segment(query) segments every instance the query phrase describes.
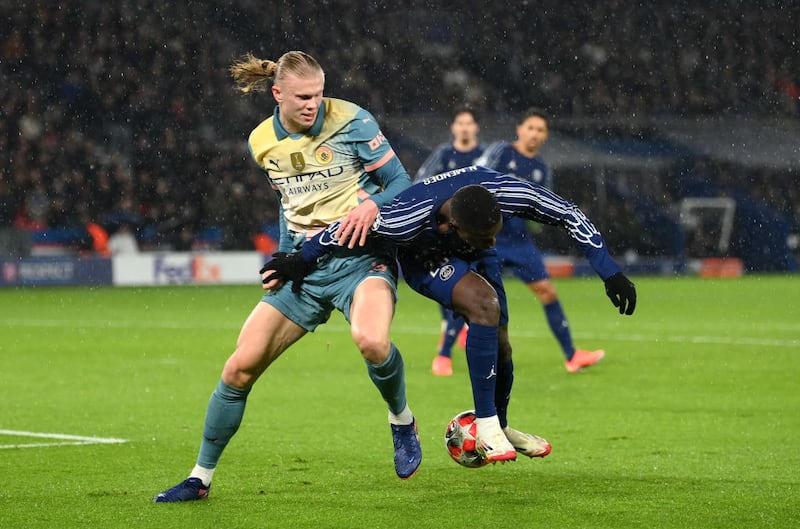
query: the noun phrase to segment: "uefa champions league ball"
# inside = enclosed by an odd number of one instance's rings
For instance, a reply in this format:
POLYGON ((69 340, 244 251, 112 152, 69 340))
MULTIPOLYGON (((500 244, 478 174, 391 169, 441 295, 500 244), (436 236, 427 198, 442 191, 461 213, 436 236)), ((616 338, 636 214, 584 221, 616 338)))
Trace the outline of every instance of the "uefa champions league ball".
POLYGON ((473 409, 459 413, 453 418, 448 425, 445 432, 445 439, 446 447, 451 458, 457 463, 462 466, 470 468, 478 468, 489 464, 476 450, 476 434, 477 426, 475 422, 476 417, 473 409))

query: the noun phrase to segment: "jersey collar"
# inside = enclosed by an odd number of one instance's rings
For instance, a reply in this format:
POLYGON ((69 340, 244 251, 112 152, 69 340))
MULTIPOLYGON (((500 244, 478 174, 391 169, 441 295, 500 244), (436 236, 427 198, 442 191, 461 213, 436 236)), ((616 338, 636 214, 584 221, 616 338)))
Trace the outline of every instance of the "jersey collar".
POLYGON ((275 105, 273 116, 273 126, 276 137, 278 140, 282 140, 288 137, 298 138, 304 135, 313 136, 317 136, 321 133, 325 116, 326 105, 324 99, 323 102, 320 106, 316 120, 310 129, 304 133, 293 134, 288 132, 281 123, 279 117, 279 106, 275 105))

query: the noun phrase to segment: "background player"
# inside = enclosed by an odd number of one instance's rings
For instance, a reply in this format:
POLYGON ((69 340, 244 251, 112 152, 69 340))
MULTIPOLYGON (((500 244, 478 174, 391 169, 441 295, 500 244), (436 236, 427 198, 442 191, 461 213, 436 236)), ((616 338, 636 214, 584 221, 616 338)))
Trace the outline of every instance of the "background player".
POLYGON ((248 143, 251 153, 281 197, 281 250, 298 250, 308 238, 344 216, 342 227, 361 245, 358 251, 330 257, 298 290, 283 289, 265 294, 242 326, 235 350, 224 365, 220 380, 208 404, 199 453, 188 479, 154 497, 154 502, 179 502, 206 498, 219 458, 241 423, 248 394, 259 377, 287 348, 328 319, 334 308, 341 311, 350 324, 351 336, 366 362, 370 377, 388 405, 396 474, 404 480, 414 475, 422 459, 414 418, 406 401, 403 358, 390 339, 390 323, 394 312, 397 272, 392 248, 363 242, 379 208, 397 193, 411 185, 410 179, 371 114, 350 102, 323 97, 324 72, 315 59, 299 51, 285 53, 277 62, 261 60, 251 55, 233 65, 230 70, 243 92, 264 88, 274 78, 271 91, 277 103, 274 113, 251 132, 248 143))
MULTIPOLYGON (((558 342, 565 358, 565 366, 568 372, 574 373, 594 364, 605 356, 604 350, 588 351, 575 348, 568 320, 558 297, 556 289, 550 278, 545 266, 543 254, 530 235, 526 219, 515 217, 506 222, 497 238, 497 252, 505 267, 510 267, 517 278, 524 282, 535 295, 543 307, 547 322, 558 342)), ((548 116, 541 109, 530 108, 521 115, 516 127, 517 138, 514 143, 498 142, 489 145, 477 163, 504 173, 553 189, 553 180, 551 168, 539 155, 539 150, 549 137, 548 116)), ((459 324, 454 320, 453 325, 459 324)))
POLYGON ((438 145, 426 159, 417 171, 414 177, 414 183, 431 176, 455 169, 474 165, 479 158, 484 152, 484 147, 479 140, 480 127, 474 111, 468 108, 459 108, 454 113, 450 128, 452 138, 451 142, 438 145))
MULTIPOLYGON (((457 109, 454 113, 450 129, 452 137, 452 142, 438 145, 419 168, 414 178, 416 182, 434 175, 460 168, 474 165, 484 151, 484 147, 479 140, 480 127, 476 116, 473 110, 465 107, 457 109)), ((452 375, 452 348, 456 340, 464 349, 466 337, 466 327, 464 318, 444 306, 440 306, 442 317, 442 331, 437 354, 434 358, 432 365, 433 375, 446 376, 452 375)))
MULTIPOLYGON (((513 449, 532 457, 541 457, 550 452, 550 444, 538 437, 508 427, 507 412, 513 381, 512 351, 508 338, 508 311, 502 277, 502 264, 492 247, 504 221, 516 216, 565 228, 583 251, 592 266, 605 283, 607 294, 621 314, 633 314, 636 302, 636 290, 611 257, 599 232, 575 205, 541 186, 481 167, 472 166, 431 177, 416 184, 382 207, 371 232, 395 243, 404 278, 414 290, 466 316, 470 322, 466 351, 478 427, 477 436, 479 451, 490 461, 513 459, 513 449)), ((306 273, 329 252, 340 249, 337 233, 346 238, 348 229, 341 230, 333 223, 294 254, 279 254, 262 269, 265 285, 275 287, 288 280, 295 289, 303 282, 306 273)))

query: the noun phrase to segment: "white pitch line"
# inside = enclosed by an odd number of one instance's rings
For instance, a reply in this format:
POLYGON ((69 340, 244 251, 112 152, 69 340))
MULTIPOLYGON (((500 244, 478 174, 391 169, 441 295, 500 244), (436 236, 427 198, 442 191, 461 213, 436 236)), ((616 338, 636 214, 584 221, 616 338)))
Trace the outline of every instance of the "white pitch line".
POLYGON ((55 439, 69 442, 40 443, 6 444, 0 445, 0 449, 21 448, 45 447, 56 446, 79 445, 102 444, 116 444, 129 442, 125 439, 81 436, 67 434, 47 433, 11 430, 0 429, 0 435, 4 435, 20 437, 55 439))
POLYGON ((58 442, 56 443, 27 443, 12 445, 0 445, 0 449, 9 449, 32 448, 48 447, 67 446, 79 446, 84 445, 99 444, 94 442, 58 442))

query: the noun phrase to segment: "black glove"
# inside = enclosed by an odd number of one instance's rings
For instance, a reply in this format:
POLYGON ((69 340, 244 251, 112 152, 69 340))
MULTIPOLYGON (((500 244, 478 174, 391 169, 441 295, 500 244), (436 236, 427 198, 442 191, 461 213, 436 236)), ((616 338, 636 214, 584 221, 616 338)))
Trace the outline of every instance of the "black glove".
POLYGON ((300 288, 305 277, 314 269, 314 265, 305 262, 299 252, 290 253, 282 252, 276 252, 272 257, 260 270, 260 274, 270 271, 272 272, 261 281, 265 284, 272 280, 278 280, 284 283, 290 280, 292 281, 292 292, 299 292, 300 288))
POLYGON ((605 280, 605 288, 607 295, 611 300, 615 307, 619 307, 619 313, 629 315, 633 314, 636 304, 636 293, 635 286, 623 273, 619 272, 605 280))

